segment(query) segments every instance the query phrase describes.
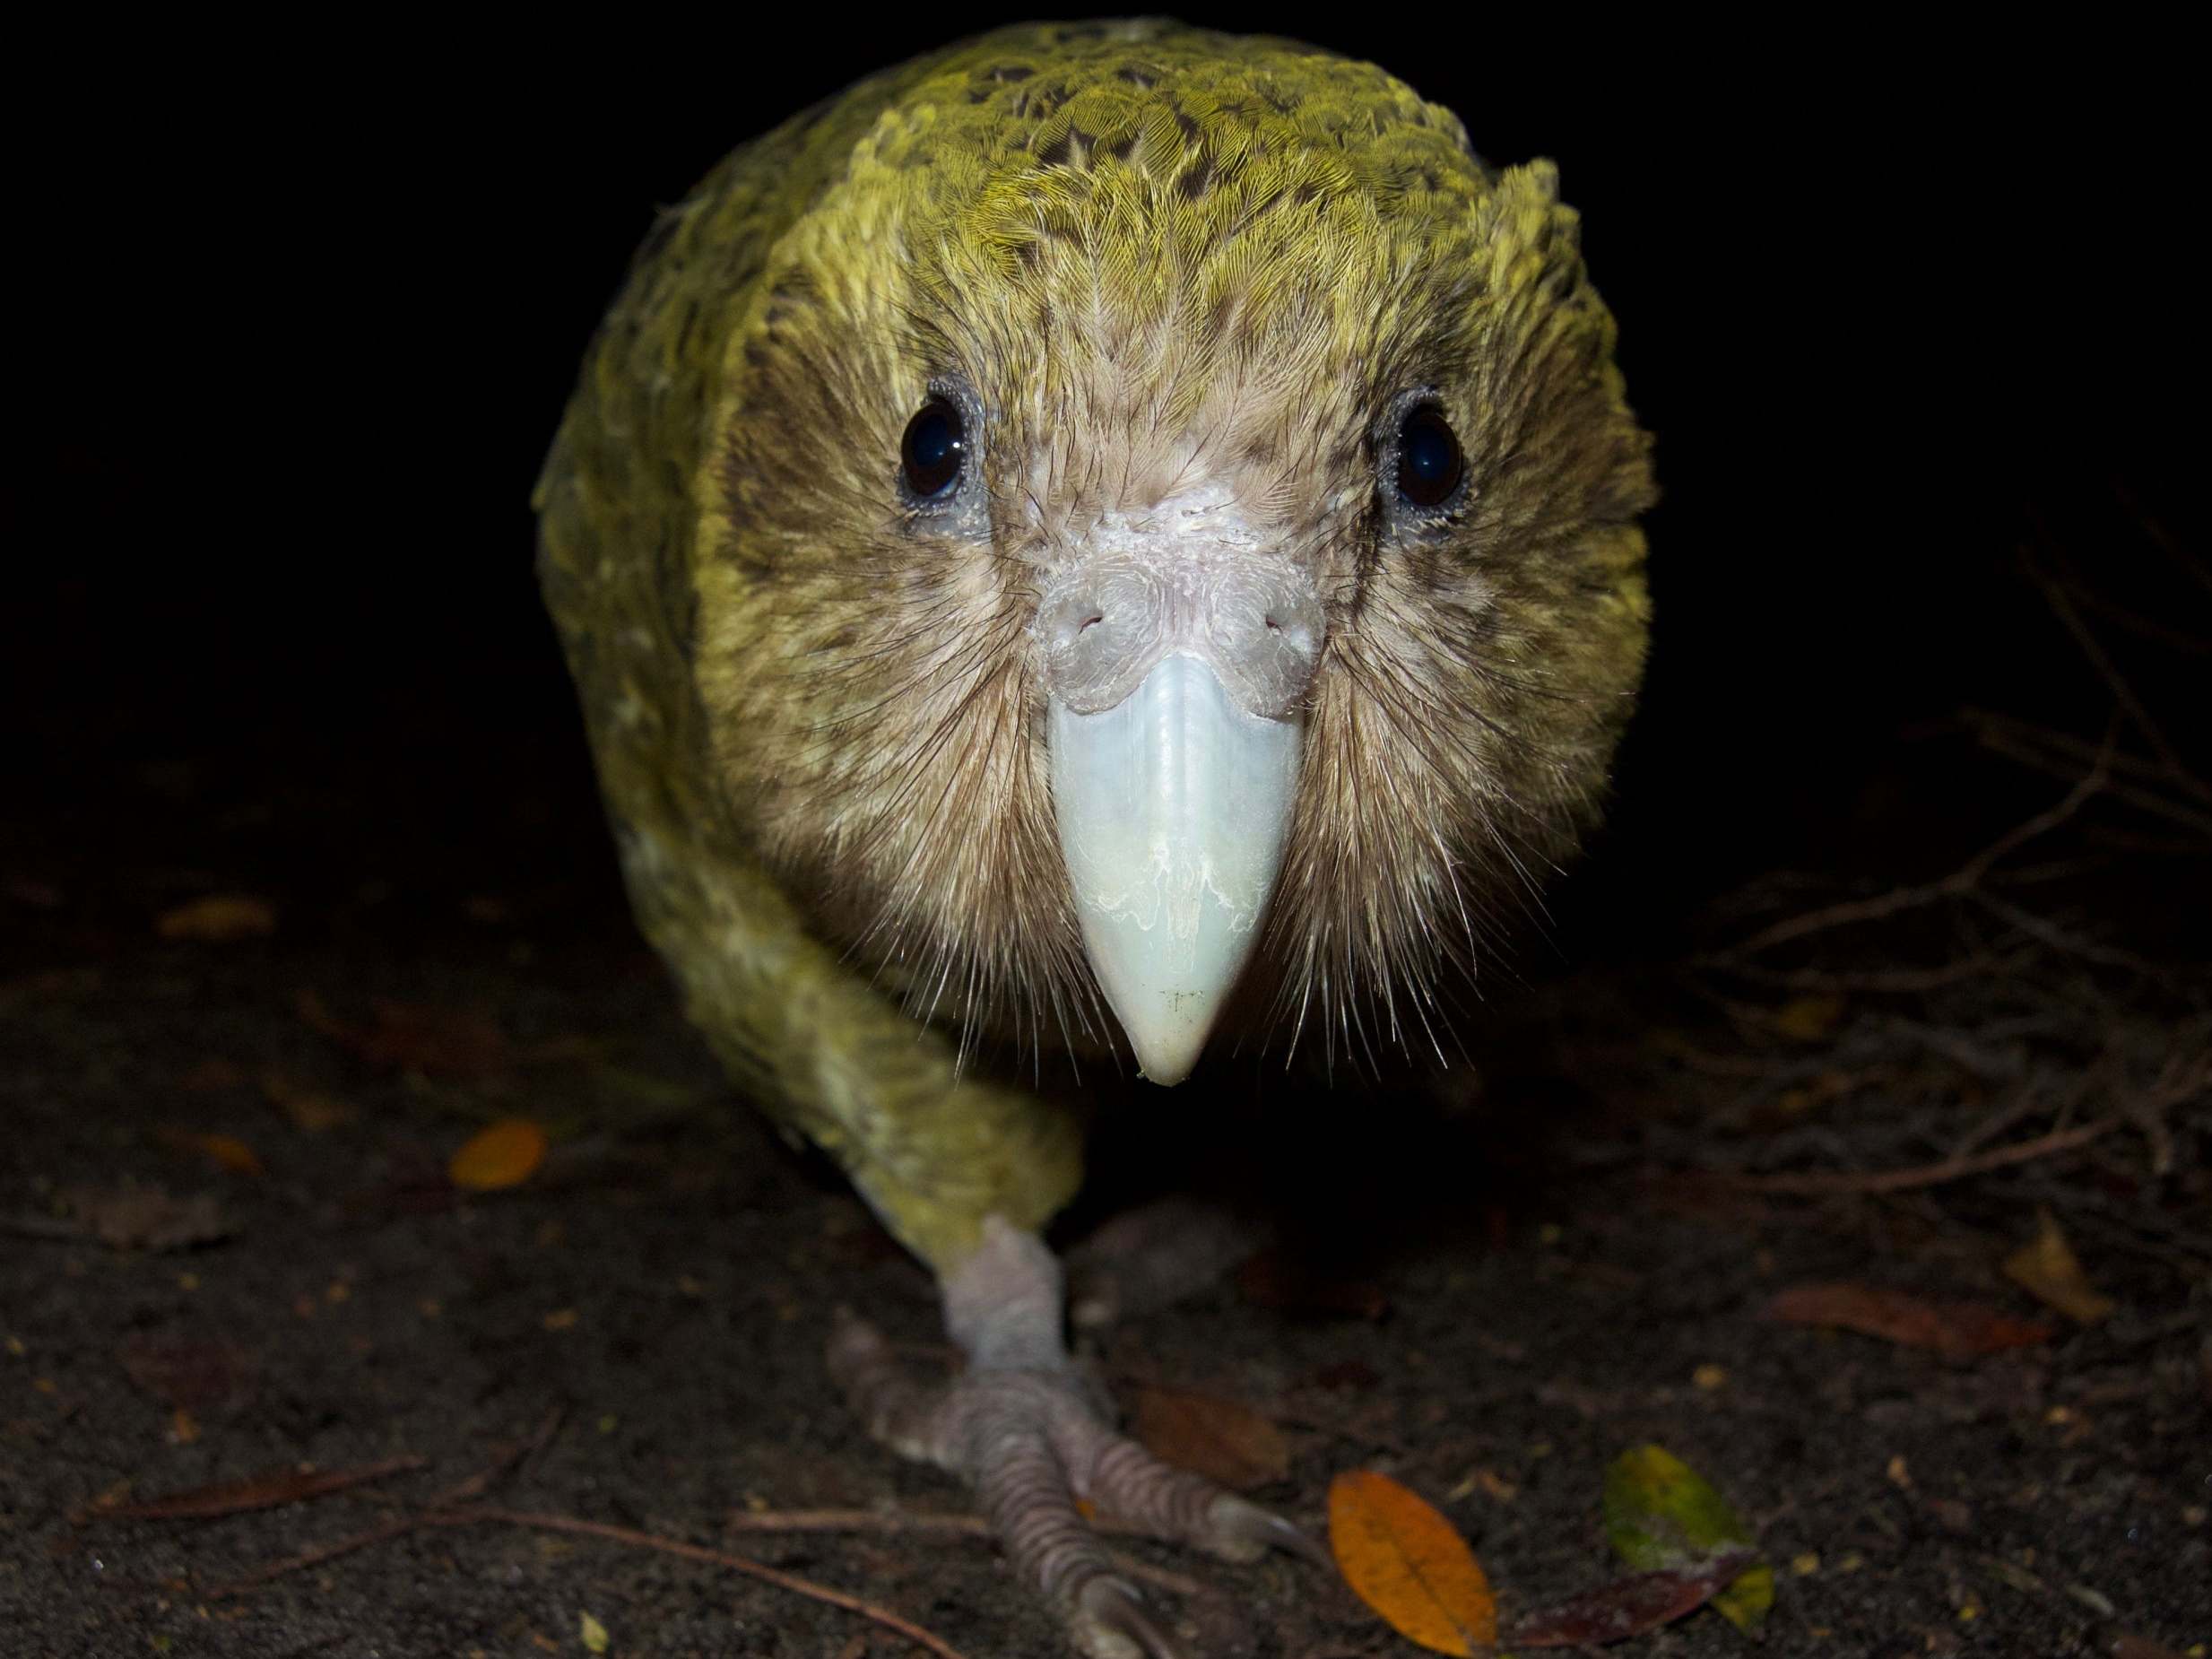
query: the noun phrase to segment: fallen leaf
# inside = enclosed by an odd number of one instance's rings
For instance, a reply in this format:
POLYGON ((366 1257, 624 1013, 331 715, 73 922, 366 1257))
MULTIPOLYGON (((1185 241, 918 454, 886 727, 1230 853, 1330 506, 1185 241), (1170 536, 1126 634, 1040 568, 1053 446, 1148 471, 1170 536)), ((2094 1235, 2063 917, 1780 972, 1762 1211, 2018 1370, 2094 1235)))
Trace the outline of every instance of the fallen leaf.
POLYGON ((1486 1576, 1466 1542, 1445 1517, 1409 1489, 1376 1471, 1356 1471, 1339 1474, 1332 1484, 1329 1503, 1331 1548, 1343 1577, 1358 1596, 1401 1634, 1432 1651, 1470 1659, 1496 1640, 1496 1611, 1486 1576))
POLYGON ((74 999, 95 994, 102 987, 103 976, 97 968, 78 968, 46 970, 0 981, 0 1012, 12 1012, 25 1003, 74 999))
POLYGON ((178 1087, 192 1092, 214 1092, 239 1087, 248 1081, 244 1068, 236 1063, 221 1057, 208 1057, 197 1063, 178 1079, 178 1087))
POLYGON ((481 1192, 504 1189, 522 1183, 536 1169, 545 1156, 548 1140, 542 1128, 526 1119, 512 1118, 497 1121, 473 1136, 454 1154, 448 1164, 448 1174, 453 1185, 464 1190, 481 1192))
POLYGON ((1749 1550, 1731 1550, 1696 1566, 1628 1577, 1516 1620, 1502 1639, 1510 1646, 1537 1648, 1608 1644, 1643 1635, 1684 1617, 1711 1601, 1752 1562, 1749 1550))
POLYGON ((1279 1250, 1265 1250, 1245 1261, 1236 1273, 1236 1285, 1246 1299, 1262 1308, 1292 1316, 1380 1320, 1388 1310, 1388 1297, 1379 1285, 1318 1271, 1279 1250))
POLYGON ((2006 1275, 2038 1299, 2081 1325, 2095 1325, 2112 1313, 2115 1302, 2095 1290, 2052 1212, 2047 1208, 2039 1210, 2037 1234, 2034 1240, 2008 1255, 2002 1265, 2006 1275))
POLYGON ((481 1081, 511 1071, 515 1057, 503 1030, 486 1012, 437 1009, 379 999, 372 1004, 373 1022, 363 1027, 338 1018, 313 990, 300 992, 296 1003, 303 1021, 372 1066, 440 1077, 481 1081))
POLYGON ((31 908, 50 909, 60 908, 65 901, 62 891, 50 884, 28 878, 9 878, 0 888, 10 899, 31 908))
MULTIPOLYGON (((1609 1542, 1627 1564, 1646 1573, 1696 1574, 1719 1557, 1755 1551, 1757 1542, 1747 1525, 1714 1489, 1686 1464, 1659 1446, 1646 1445, 1624 1454, 1607 1470, 1602 1507, 1609 1542)), ((1773 1603, 1774 1578, 1771 1566, 1738 1564, 1727 1588, 1712 1597, 1716 1610, 1747 1635, 1757 1635, 1773 1603)))
POLYGON ((1133 1402, 1134 1438, 1167 1463, 1204 1475, 1234 1490, 1249 1490, 1288 1477, 1290 1449, 1275 1422, 1246 1405, 1199 1393, 1144 1387, 1136 1392, 1133 1402))
POLYGON ((1379 1385, 1383 1379, 1380 1372, 1366 1361, 1353 1358, 1329 1363, 1315 1369, 1311 1379, 1314 1385, 1334 1392, 1368 1392, 1379 1385))
POLYGON ((265 1175, 265 1169, 258 1157, 246 1142, 237 1137, 217 1134, 203 1134, 165 1128, 158 1133, 160 1140, 179 1150, 204 1155, 221 1168, 232 1173, 256 1177, 265 1175))
POLYGON ((1948 1531, 1962 1535, 1970 1535, 1976 1530, 1973 1507, 1963 1500, 1952 1498, 1929 1497, 1924 1501, 1927 1511, 1948 1531))
POLYGON ((359 1113, 351 1104, 301 1085, 283 1073, 273 1070, 263 1073, 261 1085, 265 1098, 297 1128, 310 1134, 322 1134, 354 1122, 359 1113))
POLYGON ((2053 1333, 2048 1325, 2017 1319, 1982 1304, 1930 1302, 1902 1292, 1848 1281, 1797 1285, 1777 1294, 1768 1305, 1765 1316, 1783 1322, 1848 1330, 1902 1345, 1930 1349, 1954 1359, 1968 1358, 2046 1342, 2053 1333))
POLYGON ((1799 1042, 1822 1041, 1833 1032, 1846 1009, 1845 998, 1837 995, 1811 995, 1791 999, 1771 1015, 1772 1027, 1779 1033, 1799 1042))
POLYGON ((276 925, 275 912, 267 901, 247 894, 212 895, 175 908, 162 914, 156 922, 159 936, 166 940, 225 942, 272 934, 276 925))
POLYGON ((697 1085, 605 1063, 594 1068, 591 1076, 595 1092, 618 1096, 622 1104, 635 1109, 640 1120, 649 1122, 661 1117, 681 1117, 695 1111, 705 1095, 697 1085))
POLYGON ((59 1196, 78 1225, 102 1242, 117 1249, 143 1249, 158 1252, 183 1249, 224 1238, 236 1229, 212 1194, 196 1194, 187 1199, 173 1199, 159 1186, 99 1187, 81 1186, 65 1189, 59 1196))
MULTIPOLYGON (((2102 1646, 2098 1650, 2111 1659, 2186 1659, 2182 1654, 2151 1640, 2123 1630, 2117 1630, 2102 1634, 2102 1646)), ((2204 1649, 2201 1643, 2189 1651, 2201 1659, 2204 1649)))
POLYGON ((610 1646, 610 1636, 603 1622, 587 1611, 579 1613, 579 1638, 586 1651, 595 1655, 607 1654, 610 1646))
POLYGON ((204 1417, 233 1414, 250 1404, 257 1391, 259 1365, 255 1352, 235 1342, 219 1338, 138 1333, 126 1338, 117 1346, 117 1358, 134 1385, 153 1398, 178 1410, 204 1417))

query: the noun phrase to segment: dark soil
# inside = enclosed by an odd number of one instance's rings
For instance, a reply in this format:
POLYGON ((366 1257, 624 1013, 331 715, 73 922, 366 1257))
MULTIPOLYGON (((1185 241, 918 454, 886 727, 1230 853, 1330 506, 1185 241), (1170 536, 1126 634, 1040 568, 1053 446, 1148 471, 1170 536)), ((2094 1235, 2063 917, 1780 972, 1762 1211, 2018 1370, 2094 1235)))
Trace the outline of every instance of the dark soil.
MULTIPOLYGON (((1052 1629, 984 1541, 917 1533, 760 1534, 731 1523, 759 1509, 961 1510, 959 1489, 872 1446, 828 1387, 821 1354, 833 1308, 846 1303, 941 1365, 930 1286, 825 1168, 785 1148, 718 1078, 627 922, 573 736, 502 743, 396 691, 320 744, 273 718, 239 738, 49 730, 0 862, 0 1650, 25 1655, 582 1654, 588 1616, 621 1655, 893 1655, 908 1645, 851 1615, 707 1563, 502 1523, 414 1528, 226 1595, 230 1582, 395 1517, 495 1464, 486 1499, 735 1550, 903 1613, 974 1658, 1056 1652, 1052 1629), (98 1508, 307 1466, 339 1472, 407 1455, 421 1467, 312 1501, 216 1517, 128 1521, 98 1508), (100 1197, 134 1188, 213 1199, 222 1236, 178 1248, 115 1247, 81 1231, 100 1197), (484 1122, 514 1115, 545 1125, 554 1150, 519 1188, 460 1194, 446 1160, 484 1122), (252 893, 274 907, 274 933, 226 943, 161 939, 156 918, 208 893, 252 893), (264 1172, 226 1171, 195 1136, 243 1142, 264 1172)), ((2205 971, 2155 927, 2180 852, 2115 854, 2101 795, 1990 876, 2013 919, 1961 892, 1732 963, 1696 965, 1688 941, 1733 938, 1871 887, 1771 881, 1648 949, 1592 922, 1652 883, 1626 850, 1568 886, 1559 934, 1579 965, 1498 988, 1464 1027, 1478 1064, 1418 1094, 1340 1076, 1340 1114, 1253 1111, 1248 1073, 1212 1073, 1104 1161, 1111 1172, 1264 1164, 1284 1245, 1233 1284, 1115 1328, 1097 1356, 1119 1390, 1167 1383, 1255 1408, 1288 1436, 1290 1471, 1258 1495, 1315 1529, 1339 1471, 1386 1470, 1442 1507, 1476 1546, 1510 1616, 1616 1577, 1599 1517, 1603 1471, 1626 1448, 1657 1442, 1704 1473, 1751 1524, 1781 1580, 1765 1643, 1779 1654, 2202 1654, 2212 1623, 2212 1235, 2205 971), (2019 1348, 1958 1357, 1766 1317, 1778 1291, 1835 1281, 1904 1292, 2045 1327, 2019 1348), (1755 1193, 1698 1176, 1728 1169, 1851 1177, 2024 1142, 2112 1116, 2108 1134, 2004 1168, 1887 1192, 1755 1193), (2086 1325, 2045 1307, 2000 1271, 2049 1212, 2112 1308, 2086 1325), (2129 947, 2089 944, 2048 919, 2125 913, 2144 924, 2129 947)), ((1410 1653, 1340 1585, 1287 1560, 1233 1569, 1138 1544, 1135 1554, 1210 1586, 1180 1609, 1194 1652, 1308 1658, 1410 1653)), ((1925 759, 2021 821, 2067 791, 1952 742, 1925 759)), ((1736 1654, 1745 1639, 1707 1611, 1618 1650, 1656 1656, 1736 1654)), ((1896 786, 1925 813, 1928 777, 1896 786)))

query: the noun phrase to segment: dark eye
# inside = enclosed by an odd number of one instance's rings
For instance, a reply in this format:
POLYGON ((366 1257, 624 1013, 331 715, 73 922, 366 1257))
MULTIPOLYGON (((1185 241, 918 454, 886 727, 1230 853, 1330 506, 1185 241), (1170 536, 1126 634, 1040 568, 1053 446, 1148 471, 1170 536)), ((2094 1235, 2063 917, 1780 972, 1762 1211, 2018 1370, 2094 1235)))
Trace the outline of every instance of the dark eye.
POLYGON ((901 445, 903 473, 907 488, 916 498, 932 499, 949 491, 960 476, 966 452, 964 424, 958 408, 945 397, 933 397, 913 416, 906 429, 901 445))
POLYGON ((1397 441, 1397 486, 1401 495, 1415 507, 1433 508, 1445 501, 1456 491, 1464 471, 1462 453, 1451 426, 1439 409, 1423 405, 1408 413, 1401 422, 1397 441))

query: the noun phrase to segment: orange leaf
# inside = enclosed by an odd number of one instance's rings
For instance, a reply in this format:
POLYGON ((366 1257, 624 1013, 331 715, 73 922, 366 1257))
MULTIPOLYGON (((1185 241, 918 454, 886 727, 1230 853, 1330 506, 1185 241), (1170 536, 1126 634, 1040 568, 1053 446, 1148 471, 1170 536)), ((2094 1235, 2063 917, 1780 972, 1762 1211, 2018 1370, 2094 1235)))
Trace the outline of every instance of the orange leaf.
POLYGON ((471 1138, 454 1154, 447 1168, 453 1185, 469 1191, 490 1191, 513 1186, 526 1179, 541 1163, 548 1148, 545 1134, 538 1125, 525 1119, 504 1119, 490 1125, 471 1138))
POLYGON ((1204 1475, 1234 1490, 1248 1490, 1287 1477, 1289 1467, 1289 1449, 1277 1424, 1249 1406, 1203 1394, 1148 1387, 1139 1390, 1134 1398, 1134 1438, 1165 1461, 1204 1475))
POLYGON ((1433 1651, 1470 1659, 1491 1647, 1496 1637, 1496 1610, 1486 1576, 1466 1542, 1445 1517, 1406 1487, 1376 1471, 1352 1471, 1336 1476, 1330 1491, 1330 1535, 1332 1553, 1348 1585, 1401 1635, 1433 1651))

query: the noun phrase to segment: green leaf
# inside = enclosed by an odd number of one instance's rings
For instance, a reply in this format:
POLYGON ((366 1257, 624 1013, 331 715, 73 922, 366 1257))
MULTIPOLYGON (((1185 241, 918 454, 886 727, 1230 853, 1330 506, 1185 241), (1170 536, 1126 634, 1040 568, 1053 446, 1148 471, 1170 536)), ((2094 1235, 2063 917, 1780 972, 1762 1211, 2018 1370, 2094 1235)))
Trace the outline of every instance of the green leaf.
MULTIPOLYGON (((1653 1445, 1630 1449, 1613 1463, 1605 1477, 1603 1508, 1607 1536, 1618 1554, 1631 1567, 1644 1572, 1675 1571, 1730 1549, 1757 1547, 1749 1528, 1713 1488, 1687 1464, 1662 1447, 1653 1445)), ((1772 1567, 1761 1563, 1748 1568, 1713 1601, 1715 1608, 1745 1635, 1758 1637, 1774 1600, 1774 1576, 1772 1567)))
POLYGON ((1774 1599, 1775 1576, 1773 1566, 1762 1563, 1745 1569, 1726 1589, 1713 1598, 1713 1606, 1744 1635, 1756 1638, 1761 1636, 1774 1599))

